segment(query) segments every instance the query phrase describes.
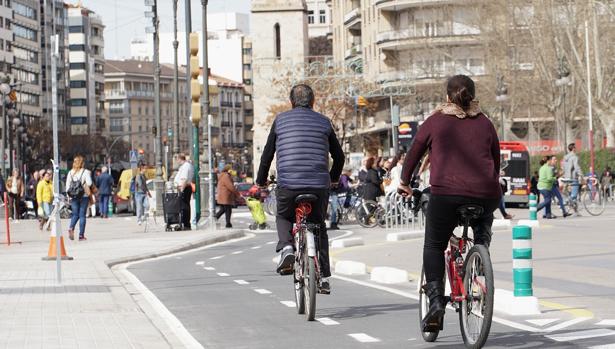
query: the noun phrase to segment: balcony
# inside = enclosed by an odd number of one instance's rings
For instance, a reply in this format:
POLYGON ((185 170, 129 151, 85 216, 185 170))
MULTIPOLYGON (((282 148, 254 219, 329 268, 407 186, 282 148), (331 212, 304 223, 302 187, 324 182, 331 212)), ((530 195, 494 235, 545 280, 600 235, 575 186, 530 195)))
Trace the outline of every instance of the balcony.
POLYGON ((444 78, 459 74, 462 74, 475 77, 485 75, 486 71, 484 65, 476 66, 453 66, 450 64, 430 67, 427 69, 410 65, 409 70, 394 70, 380 73, 378 76, 376 81, 380 84, 386 85, 391 84, 397 84, 406 82, 414 84, 425 84, 436 83, 440 84, 444 78))
POLYGON ((479 34, 460 34, 448 29, 441 29, 432 35, 427 35, 424 30, 417 30, 409 28, 407 29, 395 30, 391 31, 381 32, 376 35, 376 42, 379 48, 383 50, 400 51, 415 48, 425 47, 425 45, 436 46, 450 45, 461 46, 468 44, 479 44, 479 34))
POLYGON ((358 45, 355 45, 345 51, 345 59, 347 60, 360 55, 362 52, 360 44, 356 44, 358 45))
POLYGON ((358 7, 345 14, 344 19, 344 23, 349 29, 353 29, 360 30, 361 19, 361 15, 360 8, 359 9, 358 7))
POLYGON ((105 90, 104 92, 106 98, 118 98, 125 99, 127 95, 126 90, 105 90))
POLYGON ((376 0, 375 5, 379 10, 384 11, 388 11, 395 12, 414 7, 419 7, 435 6, 458 2, 462 1, 448 0, 376 0))
POLYGON ((224 127, 230 127, 231 125, 230 121, 226 120, 222 120, 224 121, 221 121, 221 126, 224 127))
POLYGON ((242 103, 240 102, 235 102, 234 105, 236 108, 240 108, 242 107, 242 103))
POLYGON ((220 104, 220 106, 225 107, 233 107, 233 103, 229 101, 221 101, 220 104))

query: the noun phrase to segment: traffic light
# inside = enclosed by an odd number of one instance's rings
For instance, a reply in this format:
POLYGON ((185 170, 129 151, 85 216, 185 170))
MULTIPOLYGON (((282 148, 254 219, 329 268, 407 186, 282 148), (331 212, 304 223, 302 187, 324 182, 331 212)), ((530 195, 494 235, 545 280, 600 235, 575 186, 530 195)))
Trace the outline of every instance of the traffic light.
POLYGON ((361 96, 357 96, 356 102, 357 106, 362 107, 368 106, 367 105, 367 99, 365 97, 361 96))
POLYGON ((191 91, 191 112, 193 124, 198 125, 201 118, 201 106, 200 102, 201 92, 201 87, 198 78, 201 72, 200 70, 198 53, 199 47, 199 38, 198 33, 192 32, 189 36, 190 60, 190 71, 191 83, 190 87, 191 91))

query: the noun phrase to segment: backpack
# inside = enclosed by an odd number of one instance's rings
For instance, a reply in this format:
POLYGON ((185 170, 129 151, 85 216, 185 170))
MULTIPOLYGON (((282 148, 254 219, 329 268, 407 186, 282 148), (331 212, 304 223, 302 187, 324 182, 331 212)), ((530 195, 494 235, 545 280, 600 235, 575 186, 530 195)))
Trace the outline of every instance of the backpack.
POLYGON ((83 171, 79 179, 80 180, 75 181, 73 176, 73 178, 72 178, 68 189, 67 190, 67 194, 70 198, 75 199, 79 199, 83 197, 85 193, 85 190, 81 181, 82 178, 85 171, 84 169, 83 171))
POLYGON ((130 193, 134 194, 135 193, 136 185, 136 176, 134 177, 132 177, 129 188, 130 193))

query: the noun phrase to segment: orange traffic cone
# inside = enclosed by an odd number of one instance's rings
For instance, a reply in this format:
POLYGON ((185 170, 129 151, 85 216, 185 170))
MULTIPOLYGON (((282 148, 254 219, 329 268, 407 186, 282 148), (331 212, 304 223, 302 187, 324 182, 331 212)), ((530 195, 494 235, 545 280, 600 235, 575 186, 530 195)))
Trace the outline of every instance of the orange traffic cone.
MULTIPOLYGON (((54 236, 50 236, 50 241, 49 245, 48 254, 46 257, 42 257, 42 260, 56 260, 57 253, 56 237, 54 236)), ((73 260, 73 257, 67 256, 63 238, 61 235, 60 239, 61 259, 64 260, 73 260)))

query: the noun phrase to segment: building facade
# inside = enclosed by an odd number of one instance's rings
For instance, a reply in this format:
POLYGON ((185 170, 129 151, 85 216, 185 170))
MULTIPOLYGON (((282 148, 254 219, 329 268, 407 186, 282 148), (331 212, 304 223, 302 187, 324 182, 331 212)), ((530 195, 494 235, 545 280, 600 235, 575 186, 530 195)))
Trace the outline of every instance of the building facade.
POLYGON ((307 9, 308 11, 307 15, 308 27, 308 35, 310 38, 315 37, 326 36, 330 33, 331 29, 331 10, 326 0, 306 0, 307 9))
MULTIPOLYGON (((105 105, 107 124, 107 134, 111 141, 121 136, 131 145, 131 149, 143 150, 145 161, 149 164, 155 163, 153 126, 155 128, 154 101, 154 63, 135 60, 118 61, 109 59, 105 63, 105 105)), ((173 76, 173 67, 162 64, 161 69, 160 86, 161 118, 162 135, 166 135, 167 140, 172 143, 169 138, 175 136, 173 132, 173 95, 174 91, 173 76)), ((187 97, 185 89, 185 71, 179 70, 179 113, 180 127, 179 134, 181 151, 189 153, 189 139, 192 133, 192 125, 188 119, 187 97)))
POLYGON ((101 134, 105 128, 104 117, 104 40, 103 36, 104 26, 101 18, 92 11, 80 5, 67 5, 68 39, 69 93, 70 98, 68 102, 70 109, 70 128, 71 134, 76 135, 101 134))
POLYGON ((1 63, 0 71, 8 73, 12 64, 14 59, 12 50, 13 34, 11 27, 11 23, 13 16, 13 11, 9 1, 2 0, 0 3, 0 65, 1 63))

